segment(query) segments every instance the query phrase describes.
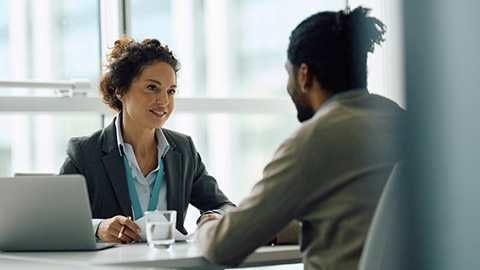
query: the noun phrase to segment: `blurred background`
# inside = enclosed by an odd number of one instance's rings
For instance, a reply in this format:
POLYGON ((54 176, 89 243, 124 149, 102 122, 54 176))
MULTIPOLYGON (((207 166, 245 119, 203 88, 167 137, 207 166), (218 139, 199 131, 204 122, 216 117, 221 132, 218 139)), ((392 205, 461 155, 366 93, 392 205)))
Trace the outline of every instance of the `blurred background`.
MULTIPOLYGON (((0 176, 10 176, 17 172, 29 172, 44 173, 57 172, 65 156, 65 144, 70 137, 87 135, 109 123, 116 114, 100 102, 97 86, 103 59, 115 40, 124 32, 139 41, 154 37, 170 47, 183 66, 178 75, 179 93, 176 97, 176 110, 164 127, 189 134, 193 139, 209 173, 216 177, 222 189, 235 203, 239 203, 261 177, 263 168, 272 157, 276 149, 299 125, 294 107, 286 91, 287 73, 284 67, 290 32, 305 18, 318 11, 345 9, 346 1, 301 0, 293 3, 287 0, 117 0, 108 1, 87 0, 0 0, 0 80, 28 81, 87 80, 91 86, 86 92, 65 97, 53 89, 0 87, 0 161, 0 176)), ((390 97, 405 106, 404 88, 402 83, 401 21, 398 1, 350 1, 351 8, 362 5, 372 8, 372 14, 388 24, 387 41, 369 58, 369 91, 390 97)), ((197 210, 188 215, 191 221, 196 220, 197 210)), ((187 222, 189 231, 194 231, 195 222, 187 222)))
MULTIPOLYGON (((59 91, 54 87, 12 88, 4 85, 0 89, 0 177, 11 176, 16 172, 56 173, 64 159, 66 143, 69 137, 87 135, 109 123, 115 114, 100 102, 97 84, 107 50, 123 32, 136 39, 156 38, 171 48, 182 64, 178 79, 179 93, 176 97, 176 110, 165 126, 191 135, 210 173, 216 177, 222 189, 235 203, 239 203, 262 176, 262 170, 281 142, 300 126, 296 119, 295 109, 286 92, 287 73, 284 68, 289 35, 292 29, 306 17, 318 11, 344 9, 348 3, 352 9, 359 5, 372 8, 372 15, 387 24, 386 42, 368 59, 368 87, 370 91, 394 100, 409 111, 409 166, 408 191, 410 218, 406 223, 410 224, 408 269, 479 269, 480 217, 478 193, 480 189, 480 116, 478 80, 480 76, 480 38, 478 34, 480 2, 472 0, 367 0, 361 1, 317 0, 59 0, 0 0, 0 82, 17 81, 67 82, 80 80, 90 85, 80 91, 59 91)), ((198 212, 190 208, 186 224, 189 233, 194 231, 198 212)), ((272 267, 268 269, 302 269, 301 265, 272 267)))

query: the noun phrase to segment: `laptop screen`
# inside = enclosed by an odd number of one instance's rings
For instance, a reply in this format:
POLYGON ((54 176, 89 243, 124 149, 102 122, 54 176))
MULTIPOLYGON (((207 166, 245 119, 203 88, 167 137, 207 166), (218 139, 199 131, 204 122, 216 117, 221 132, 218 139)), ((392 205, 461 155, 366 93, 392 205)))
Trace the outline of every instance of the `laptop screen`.
POLYGON ((82 175, 62 175, 58 176, 46 175, 31 175, 19 177, 0 178, 0 235, 0 250, 94 250, 96 246, 91 220, 91 213, 85 180, 82 175))

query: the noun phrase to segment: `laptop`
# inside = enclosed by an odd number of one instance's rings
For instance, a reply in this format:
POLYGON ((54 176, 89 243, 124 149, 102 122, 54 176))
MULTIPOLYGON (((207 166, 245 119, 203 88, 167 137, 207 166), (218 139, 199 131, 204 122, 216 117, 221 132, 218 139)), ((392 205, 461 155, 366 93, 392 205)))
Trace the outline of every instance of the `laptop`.
POLYGON ((91 221, 91 214, 89 200, 85 180, 82 175, 61 175, 57 176, 47 175, 32 175, 28 176, 0 178, 0 250, 5 251, 86 251, 103 249, 111 247, 116 243, 97 243, 95 238, 91 221))

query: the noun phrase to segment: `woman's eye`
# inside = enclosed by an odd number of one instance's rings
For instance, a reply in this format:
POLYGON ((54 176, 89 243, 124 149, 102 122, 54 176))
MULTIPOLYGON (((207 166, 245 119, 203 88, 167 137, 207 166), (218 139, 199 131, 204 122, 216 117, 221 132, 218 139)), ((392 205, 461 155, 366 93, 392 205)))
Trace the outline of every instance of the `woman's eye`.
POLYGON ((168 89, 168 93, 173 95, 177 92, 176 91, 175 89, 170 89, 169 91, 168 89))
POLYGON ((148 85, 147 88, 148 89, 152 91, 156 91, 157 89, 158 88, 154 85, 148 85))

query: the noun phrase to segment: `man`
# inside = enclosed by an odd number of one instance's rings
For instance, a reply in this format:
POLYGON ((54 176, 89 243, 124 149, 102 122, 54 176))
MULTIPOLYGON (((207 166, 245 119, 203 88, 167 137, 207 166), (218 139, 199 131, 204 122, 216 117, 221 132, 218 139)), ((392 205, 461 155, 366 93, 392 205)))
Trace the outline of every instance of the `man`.
POLYGON ((296 106, 302 126, 280 146, 271 162, 265 167, 263 179, 257 183, 252 192, 236 209, 220 218, 203 221, 196 232, 196 241, 206 258, 216 264, 229 265, 238 265, 255 249, 269 240, 285 226, 296 219, 302 222, 301 235, 301 249, 305 269, 357 269, 365 237, 377 203, 394 164, 402 158, 402 123, 406 113, 397 104, 383 97, 371 94, 366 90, 367 72, 366 68, 367 52, 373 52, 374 45, 382 43, 385 27, 379 20, 368 16, 369 9, 360 7, 350 12, 322 12, 311 16, 296 27, 291 34, 287 60, 285 66, 289 76, 287 90, 296 106))

